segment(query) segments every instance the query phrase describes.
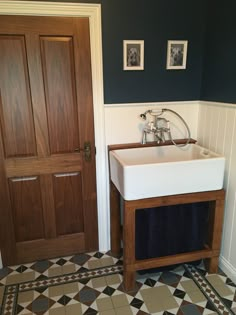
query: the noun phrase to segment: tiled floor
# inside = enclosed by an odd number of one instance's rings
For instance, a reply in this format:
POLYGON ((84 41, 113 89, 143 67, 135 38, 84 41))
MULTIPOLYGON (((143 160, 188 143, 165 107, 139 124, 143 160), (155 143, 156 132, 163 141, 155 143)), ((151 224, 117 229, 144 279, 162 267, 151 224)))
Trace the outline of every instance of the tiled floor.
POLYGON ((0 315, 22 314, 27 315, 31 314, 70 315, 90 314, 113 315, 145 314, 186 315, 213 314, 236 314, 236 286, 221 272, 209 276, 204 270, 203 264, 197 267, 185 264, 172 269, 159 272, 137 275, 136 287, 133 292, 125 293, 122 284, 122 261, 113 257, 107 253, 98 253, 83 254, 38 262, 0 269, 0 315))

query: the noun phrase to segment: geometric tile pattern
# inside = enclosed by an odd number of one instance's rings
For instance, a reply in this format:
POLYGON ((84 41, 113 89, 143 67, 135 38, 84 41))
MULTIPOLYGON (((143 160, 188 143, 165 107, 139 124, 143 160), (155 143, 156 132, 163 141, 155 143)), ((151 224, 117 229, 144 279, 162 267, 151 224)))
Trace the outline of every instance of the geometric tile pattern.
POLYGON ((207 276, 205 272, 201 272, 201 270, 196 268, 195 267, 190 265, 190 266, 185 265, 184 268, 190 272, 195 283, 199 286, 204 295, 208 297, 210 303, 215 306, 218 313, 223 315, 226 314, 233 314, 235 315, 234 309, 236 308, 235 289, 231 289, 227 287, 227 286, 221 278, 226 278, 222 276, 210 275, 207 276), (217 292, 217 288, 219 292, 220 291, 217 285, 217 283, 221 285, 219 286, 224 286, 224 290, 221 291, 227 292, 228 296, 231 299, 226 299, 226 297, 221 295, 217 292), (215 289, 211 283, 211 278, 214 277, 215 281, 216 281, 215 285, 215 289))
POLYGON ((185 264, 164 269, 146 271, 146 273, 137 273, 135 289, 131 292, 126 293, 122 284, 122 259, 113 257, 108 253, 95 252, 42 261, 0 269, 0 315, 7 315, 20 314, 25 315, 35 314, 64 315, 97 314, 106 315, 130 315, 134 314, 141 315, 149 314, 178 315, 191 315, 236 314, 236 285, 221 272, 213 275, 206 274, 203 264, 197 267, 190 264, 185 264))

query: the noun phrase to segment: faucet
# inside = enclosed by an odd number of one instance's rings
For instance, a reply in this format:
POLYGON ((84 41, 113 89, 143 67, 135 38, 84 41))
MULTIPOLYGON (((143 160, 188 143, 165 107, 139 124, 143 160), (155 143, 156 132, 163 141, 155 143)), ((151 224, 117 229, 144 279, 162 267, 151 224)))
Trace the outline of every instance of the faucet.
POLYGON ((166 141, 165 136, 167 132, 168 138, 175 146, 179 146, 179 147, 187 145, 190 141, 191 139, 191 135, 189 127, 184 119, 178 113, 171 109, 164 108, 160 109, 150 109, 145 111, 144 113, 140 114, 140 117, 144 120, 148 119, 147 118, 147 114, 154 117, 154 121, 147 123, 143 130, 141 143, 146 145, 147 139, 147 134, 153 134, 154 138, 157 142, 158 144, 162 142, 163 143, 166 141), (173 139, 172 136, 170 128, 169 119, 168 121, 165 117, 159 117, 166 112, 168 112, 177 116, 184 125, 186 128, 188 136, 187 137, 186 143, 178 145, 173 139))
POLYGON ((163 144, 165 141, 165 133, 170 133, 169 122, 167 119, 163 118, 155 117, 155 118, 154 122, 149 122, 143 130, 142 140, 141 142, 142 144, 146 144, 147 142, 147 134, 153 134, 158 144, 162 142, 163 144))
POLYGON ((143 130, 142 142, 140 143, 145 144, 147 143, 147 134, 155 134, 156 131, 156 127, 154 126, 154 122, 149 122, 143 130))
POLYGON ((167 132, 169 140, 170 138, 170 130, 169 121, 165 118, 156 117, 156 132, 154 134, 155 138, 156 137, 158 145, 160 142, 165 143, 166 140, 165 135, 167 132))

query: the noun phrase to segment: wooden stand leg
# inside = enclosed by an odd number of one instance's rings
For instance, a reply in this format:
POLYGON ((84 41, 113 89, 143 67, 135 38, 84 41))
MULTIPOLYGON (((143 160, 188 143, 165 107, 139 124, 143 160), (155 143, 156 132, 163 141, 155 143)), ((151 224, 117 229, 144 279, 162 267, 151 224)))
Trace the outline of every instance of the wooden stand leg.
POLYGON ((136 275, 135 270, 127 270, 128 268, 128 266, 124 266, 123 277, 123 282, 124 290, 127 292, 133 291, 135 287, 135 277, 136 275))
MULTIPOLYGON (((220 252, 221 241, 222 231, 223 218, 224 210, 224 196, 223 199, 218 199, 213 202, 211 202, 210 207, 209 224, 208 245, 209 243, 211 249, 216 252, 220 252)), ((206 267, 209 273, 218 273, 219 254, 216 254, 216 255, 206 260, 206 267)))
POLYGON ((129 207, 128 206, 128 202, 124 200, 124 211, 123 244, 124 255, 123 260, 124 271, 123 278, 124 278, 123 282, 125 291, 130 291, 134 290, 135 286, 135 208, 129 207))
POLYGON ((209 273, 217 273, 218 271, 219 257, 217 256, 218 257, 214 257, 207 259, 206 260, 206 269, 207 269, 209 273))
POLYGON ((120 217, 121 219, 120 212, 120 195, 118 191, 112 182, 110 184, 110 224, 111 244, 111 251, 112 255, 118 257, 121 253, 121 235, 120 230, 121 232, 121 228, 120 217))

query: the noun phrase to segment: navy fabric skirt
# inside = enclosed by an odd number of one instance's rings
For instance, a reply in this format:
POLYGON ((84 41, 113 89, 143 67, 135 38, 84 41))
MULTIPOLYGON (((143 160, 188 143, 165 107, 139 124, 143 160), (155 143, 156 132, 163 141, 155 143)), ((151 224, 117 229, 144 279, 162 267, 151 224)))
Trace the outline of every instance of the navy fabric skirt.
POLYGON ((136 211, 136 228, 135 235, 136 239, 135 246, 136 259, 145 259, 158 257, 203 249, 206 236, 209 213, 209 202, 200 202, 200 203, 166 206, 156 208, 138 209, 136 211))

